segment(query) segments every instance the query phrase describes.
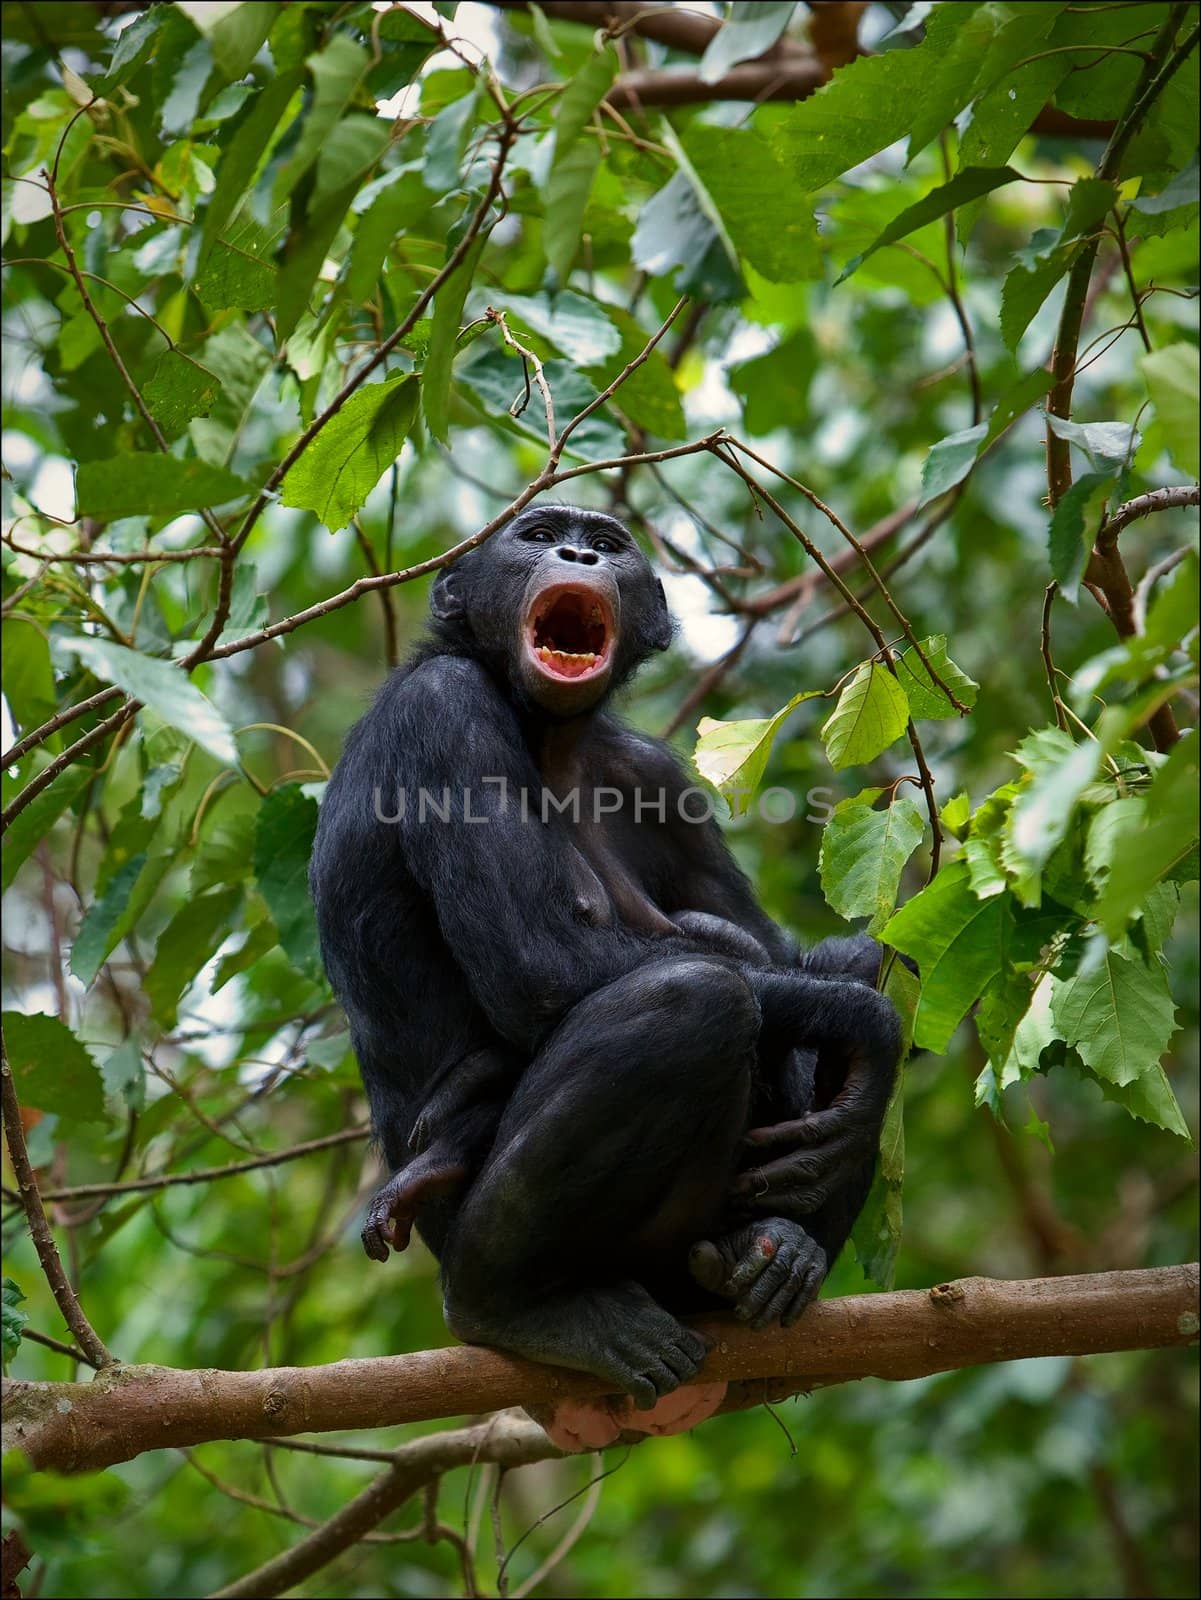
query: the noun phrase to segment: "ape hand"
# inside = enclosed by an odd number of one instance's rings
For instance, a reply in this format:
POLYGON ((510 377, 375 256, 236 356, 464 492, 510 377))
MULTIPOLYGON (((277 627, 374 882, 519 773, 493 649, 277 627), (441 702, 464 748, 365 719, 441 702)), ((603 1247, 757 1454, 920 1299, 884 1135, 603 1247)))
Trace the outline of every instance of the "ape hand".
POLYGON ((874 1107, 842 1108, 837 1101, 831 1108, 798 1119, 748 1131, 743 1146, 759 1163, 745 1170, 733 1183, 732 1196, 737 1205, 755 1215, 803 1217, 820 1209, 836 1191, 849 1183, 876 1156, 883 1111, 874 1107), (764 1161, 761 1156, 774 1151, 774 1159, 764 1161))
POLYGON ((751 1223, 716 1241, 702 1241, 693 1246, 689 1258, 690 1273, 702 1287, 733 1302, 735 1316, 760 1331, 778 1319, 783 1327, 792 1326, 817 1296, 828 1269, 826 1253, 796 1221, 775 1217, 751 1223))
POLYGON ((361 1234, 362 1246, 370 1259, 387 1262, 390 1247, 400 1253, 407 1247, 420 1206, 436 1195, 454 1188, 467 1176, 467 1167, 461 1162, 448 1159, 438 1145, 429 1151, 395 1172, 372 1198, 361 1234))

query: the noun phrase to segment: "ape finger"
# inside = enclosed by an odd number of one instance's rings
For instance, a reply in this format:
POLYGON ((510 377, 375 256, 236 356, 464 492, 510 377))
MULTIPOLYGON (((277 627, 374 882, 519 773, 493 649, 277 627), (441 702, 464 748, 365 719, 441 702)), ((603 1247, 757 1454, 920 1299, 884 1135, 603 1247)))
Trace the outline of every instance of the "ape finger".
POLYGON ((824 1252, 819 1252, 817 1259, 810 1264, 802 1276, 791 1303, 781 1314, 781 1326, 787 1328, 792 1327, 798 1321, 810 1304, 816 1301, 826 1274, 826 1260, 824 1252))
POLYGON ((730 1273, 723 1291, 732 1298, 736 1298, 778 1259, 779 1242, 766 1231, 754 1237, 750 1247, 739 1259, 730 1273))
POLYGON ((781 1318, 784 1312, 791 1306, 796 1293, 795 1275, 790 1275, 752 1320, 750 1325, 754 1331, 762 1331, 781 1318))
POLYGON ((783 1253, 768 1266, 740 1299, 735 1309, 735 1315, 739 1320, 750 1321, 757 1318, 765 1305, 772 1301, 779 1291, 791 1282, 795 1264, 795 1255, 791 1250, 783 1253))
POLYGON ((695 1244, 689 1254, 688 1263, 691 1276, 701 1287, 714 1294, 722 1293, 727 1277, 726 1265, 716 1245, 710 1241, 704 1240, 695 1244))

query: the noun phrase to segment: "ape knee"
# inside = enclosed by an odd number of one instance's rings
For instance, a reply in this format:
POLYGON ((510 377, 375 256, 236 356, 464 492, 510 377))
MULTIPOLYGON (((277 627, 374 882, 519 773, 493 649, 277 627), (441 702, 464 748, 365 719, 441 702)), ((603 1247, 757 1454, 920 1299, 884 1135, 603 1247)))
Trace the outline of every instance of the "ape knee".
POLYGON ((648 966, 641 972, 647 989, 641 999, 643 1016, 650 1034, 660 1033, 674 1045, 663 1050, 661 1059, 670 1060, 683 1054, 694 1071, 710 1063, 718 1067, 738 1067, 754 1048, 761 1022, 759 1004, 744 976, 735 967, 719 959, 691 956, 648 966))
POLYGON ((721 1042, 720 1048, 750 1048, 760 1027, 760 1007, 747 981, 736 967, 708 955, 688 955, 672 962, 657 962, 643 969, 648 987, 646 1002, 649 1011, 663 1011, 674 1027, 683 1027, 695 1035, 721 1042))

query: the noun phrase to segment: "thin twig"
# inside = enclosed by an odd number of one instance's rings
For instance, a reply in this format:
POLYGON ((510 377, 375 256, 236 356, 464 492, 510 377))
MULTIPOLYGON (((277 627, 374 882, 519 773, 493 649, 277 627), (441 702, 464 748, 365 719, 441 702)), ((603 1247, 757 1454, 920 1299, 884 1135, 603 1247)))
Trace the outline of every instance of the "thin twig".
MULTIPOLYGON (((853 549, 931 680, 942 692, 952 706, 962 715, 967 715, 971 709, 958 699, 934 668, 917 638, 912 627, 877 570, 866 547, 834 511, 803 483, 782 470, 741 441, 731 438, 728 443, 798 491, 824 516, 853 549)), ((822 556, 822 566, 828 577, 834 570, 822 556)))
POLYGON ((1096 539, 1097 549, 1104 554, 1113 549, 1121 532, 1131 523, 1153 513, 1201 504, 1201 487, 1196 484, 1176 487, 1164 487, 1139 496, 1121 505, 1105 519, 1096 539))
POLYGON ((115 1359, 91 1325, 67 1276, 47 1218, 35 1173, 29 1158, 21 1118, 21 1111, 12 1072, 6 1052, 0 1042, 0 1085, 5 1133, 9 1156, 31 1238, 48 1285, 64 1321, 77 1343, 85 1361, 98 1368, 110 1366, 115 1359))
POLYGON ((366 1139, 371 1131, 366 1127, 354 1127, 293 1146, 279 1152, 270 1152, 242 1161, 181 1174, 159 1174, 113 1183, 93 1183, 48 1190, 44 1197, 48 1201, 64 1201, 130 1193, 156 1191, 168 1187, 209 1182, 254 1170, 275 1166, 318 1151, 366 1139))
POLYGON ((540 358, 529 348, 518 341, 509 328, 504 314, 489 305, 484 312, 484 318, 499 328, 504 343, 521 357, 526 374, 524 395, 510 405, 509 414, 515 418, 521 415, 529 401, 530 393, 528 370, 532 366, 534 378, 543 399, 548 446, 553 451, 556 439, 556 429, 553 399, 540 358))
POLYGON ((1051 616, 1054 600, 1059 587, 1057 582, 1052 582, 1046 587, 1042 612, 1041 633, 1041 652, 1057 725, 1062 730, 1067 731, 1068 725, 1064 704, 1058 690, 1058 672, 1053 659, 1051 636, 1051 616))

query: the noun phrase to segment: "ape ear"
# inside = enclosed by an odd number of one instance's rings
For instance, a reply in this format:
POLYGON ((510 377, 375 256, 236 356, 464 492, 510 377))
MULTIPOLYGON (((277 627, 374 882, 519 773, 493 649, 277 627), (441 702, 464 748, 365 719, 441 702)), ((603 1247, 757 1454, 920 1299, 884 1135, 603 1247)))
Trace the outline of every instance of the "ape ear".
POLYGON ((668 648, 674 636, 675 628, 674 620, 668 607, 665 594, 661 580, 655 578, 656 601, 651 626, 651 642, 653 649, 662 651, 668 648))
POLYGON ((460 619, 466 615, 466 604, 462 576, 453 566, 440 571, 430 591, 430 609, 436 619, 446 621, 460 619))

